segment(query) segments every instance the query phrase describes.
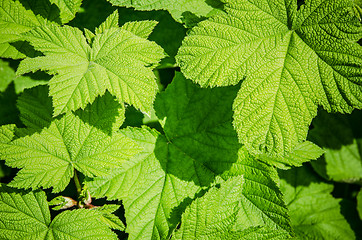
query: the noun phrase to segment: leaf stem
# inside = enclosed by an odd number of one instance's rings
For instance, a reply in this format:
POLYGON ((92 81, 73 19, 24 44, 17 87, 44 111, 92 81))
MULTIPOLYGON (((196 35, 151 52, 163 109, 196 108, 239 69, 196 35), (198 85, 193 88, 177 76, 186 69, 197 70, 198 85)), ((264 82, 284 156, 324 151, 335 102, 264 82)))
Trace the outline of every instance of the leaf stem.
POLYGON ((76 169, 74 172, 74 180, 76 187, 78 195, 79 196, 82 190, 82 187, 79 180, 76 169))

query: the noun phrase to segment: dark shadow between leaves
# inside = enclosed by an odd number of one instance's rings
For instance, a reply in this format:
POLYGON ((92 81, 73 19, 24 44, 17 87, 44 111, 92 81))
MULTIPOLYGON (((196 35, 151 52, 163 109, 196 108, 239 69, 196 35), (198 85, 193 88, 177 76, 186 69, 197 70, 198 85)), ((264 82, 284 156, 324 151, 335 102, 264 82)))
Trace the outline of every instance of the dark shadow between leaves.
POLYGON ((35 50, 33 46, 31 46, 28 42, 24 41, 18 41, 14 42, 11 42, 10 45, 12 46, 21 53, 23 54, 27 57, 31 57, 31 58, 44 55, 40 52, 35 50))
POLYGON ((0 125, 11 124, 16 124, 18 128, 23 126, 23 125, 19 117, 19 111, 16 106, 16 100, 18 99, 18 95, 15 92, 15 87, 13 82, 8 85, 8 86, 4 92, 0 92, 0 125))
POLYGON ((362 129, 361 125, 362 117, 362 110, 356 110, 351 113, 353 114, 328 113, 324 110, 318 111, 318 116, 312 121, 313 129, 309 133, 308 138, 319 146, 323 148, 336 149, 341 149, 342 146, 349 145, 353 143, 354 139, 362 138, 362 129))
POLYGON ((362 239, 362 230, 361 225, 362 227, 362 221, 359 217, 357 210, 357 206, 355 201, 352 201, 348 199, 342 199, 339 204, 340 204, 341 208, 341 213, 345 218, 356 235, 356 239, 362 239))
POLYGON ((298 186, 306 186, 306 187, 312 184, 313 183, 317 183, 325 181, 314 171, 312 167, 309 163, 305 163, 302 167, 296 167, 288 170, 284 170, 278 169, 278 174, 280 178, 285 180, 287 183, 296 188, 298 186))
POLYGON ((241 145, 238 141, 237 134, 232 125, 232 115, 233 117, 232 104, 240 86, 222 87, 210 89, 202 88, 183 77, 181 73, 177 73, 175 78, 165 91, 157 96, 154 106, 157 115, 160 120, 166 118, 164 126, 165 135, 160 135, 156 141, 155 154, 165 172, 171 174, 184 181, 193 181, 197 186, 208 187, 213 182, 216 175, 219 175, 228 170, 237 161, 238 153, 241 145))
POLYGON ((222 9, 224 5, 224 3, 218 0, 206 0, 205 3, 214 8, 222 9))
POLYGON ((25 129, 18 129, 16 134, 18 137, 26 135, 30 135, 36 132, 41 132, 42 129, 49 127, 53 119, 52 113, 53 115, 52 99, 48 96, 49 91, 49 87, 46 85, 40 85, 29 89, 25 89, 23 93, 19 97, 17 101, 17 106, 19 110, 20 114, 20 118, 22 122, 27 128, 25 129))
POLYGON ((39 15, 46 19, 54 22, 61 25, 62 23, 60 16, 60 11, 57 5, 53 4, 48 0, 20 0, 20 3, 27 9, 32 11, 35 15, 39 15))
POLYGON ((139 127, 139 128, 143 125, 143 121, 144 115, 139 111, 132 106, 130 105, 126 107, 125 112, 125 120, 121 127, 121 128, 132 127, 139 127))

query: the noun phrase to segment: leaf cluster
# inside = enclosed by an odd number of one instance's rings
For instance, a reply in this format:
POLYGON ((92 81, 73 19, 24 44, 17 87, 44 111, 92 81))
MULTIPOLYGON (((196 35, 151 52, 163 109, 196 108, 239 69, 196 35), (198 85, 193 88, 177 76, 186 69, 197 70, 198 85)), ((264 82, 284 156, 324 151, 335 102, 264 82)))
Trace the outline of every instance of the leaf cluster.
POLYGON ((362 199, 362 46, 361 1, 345 0, 180 0, 102 0, 0 0, 0 239, 150 239, 196 239, 361 239, 362 199))

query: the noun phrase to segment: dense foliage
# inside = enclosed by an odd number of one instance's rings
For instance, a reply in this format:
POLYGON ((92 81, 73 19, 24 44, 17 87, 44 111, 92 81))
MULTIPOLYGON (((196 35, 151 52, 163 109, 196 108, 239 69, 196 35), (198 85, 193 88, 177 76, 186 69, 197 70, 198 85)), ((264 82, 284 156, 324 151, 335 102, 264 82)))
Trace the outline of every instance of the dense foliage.
POLYGON ((362 66, 362 2, 358 0, 125 0, 0 0, 0 239, 150 239, 205 239, 362 239, 362 66))

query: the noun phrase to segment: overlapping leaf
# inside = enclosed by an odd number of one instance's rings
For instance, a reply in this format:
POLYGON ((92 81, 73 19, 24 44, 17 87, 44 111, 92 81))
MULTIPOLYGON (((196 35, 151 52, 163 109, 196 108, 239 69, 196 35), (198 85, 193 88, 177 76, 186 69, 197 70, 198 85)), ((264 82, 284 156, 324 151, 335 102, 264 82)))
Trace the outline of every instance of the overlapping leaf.
MULTIPOLYGON (((120 169, 115 171, 108 177, 98 178, 87 184, 93 196, 98 197, 107 196, 108 199, 122 199, 126 210, 125 214, 127 223, 127 228, 126 230, 129 234, 129 239, 162 239, 166 238, 175 220, 171 217, 172 210, 188 198, 192 198, 199 189, 194 183, 179 179, 172 175, 167 173, 167 169, 163 169, 162 165, 167 165, 169 161, 167 158, 167 142, 162 143, 161 150, 165 156, 159 160, 155 156, 155 146, 158 135, 156 132, 146 129, 139 130, 133 129, 122 131, 145 148, 142 152, 128 162, 122 165, 120 169)), ((185 174, 185 177, 191 178, 195 170, 191 170, 190 174, 185 174)))
POLYGON ((155 77, 150 66, 156 64, 163 56, 163 50, 154 43, 139 37, 130 32, 120 28, 111 27, 95 35, 91 47, 87 42, 85 37, 79 29, 67 26, 61 27, 54 25, 40 27, 24 34, 24 38, 28 41, 38 50, 43 52, 45 56, 33 58, 28 58, 22 61, 18 69, 18 74, 39 70, 46 70, 55 76, 49 81, 50 94, 53 98, 54 116, 65 112, 85 107, 88 103, 92 103, 97 96, 102 95, 107 90, 120 101, 129 103, 146 112, 150 109, 157 90, 155 77))
MULTIPOLYGON (((211 188, 203 197, 195 199, 182 215, 182 223, 180 229, 174 233, 173 239, 225 239, 226 236, 236 234, 232 229, 235 222, 237 214, 240 208, 239 201, 240 194, 243 186, 243 179, 241 175, 230 179, 228 181, 221 183, 220 188, 211 188)), ((228 239, 232 238, 232 235, 227 238, 228 239)))
POLYGON ((252 227, 244 226, 241 228, 234 225, 237 223, 237 217, 240 211, 244 213, 241 209, 243 202, 242 200, 243 176, 230 177, 227 181, 221 183, 219 188, 212 188, 204 196, 193 201, 191 204, 182 215, 181 225, 180 229, 176 230, 172 239, 213 239, 211 240, 238 239, 288 239, 291 237, 288 233, 278 230, 274 230, 265 226, 252 227), (234 230, 236 229, 243 229, 241 230, 234 230))
POLYGON ((84 239, 82 238, 97 240, 95 239, 113 240, 117 239, 116 234, 111 231, 103 222, 98 220, 103 217, 101 211, 81 209, 63 212, 55 217, 51 222, 49 209, 45 193, 41 191, 27 192, 16 191, 5 186, 0 186, 0 214, 1 218, 0 227, 0 237, 3 239, 27 239, 31 240, 52 239, 58 240, 63 239, 84 239))
MULTIPOLYGON (((10 42, 14 42, 22 40, 21 33, 27 32, 37 26, 41 25, 43 20, 38 15, 38 17, 31 11, 25 9, 23 5, 18 1, 8 0, 4 0, 0 2, 0 56, 3 57, 12 58, 16 59, 25 57, 25 55, 12 45, 10 45, 10 42)), ((17 47, 21 49, 21 46, 18 46, 17 47)), ((19 43, 21 45, 24 43, 19 43)))
POLYGON ((316 162, 313 162, 312 165, 318 173, 329 180, 351 183, 357 183, 362 181, 362 130, 361 126, 362 116, 362 111, 354 111, 351 115, 331 114, 321 111, 313 122, 314 127, 310 132, 310 138, 325 150, 324 156, 316 162))
POLYGON ((107 0, 116 6, 120 6, 133 7, 137 10, 144 10, 148 11, 155 10, 168 10, 175 20, 181 22, 186 13, 190 13, 194 14, 199 17, 201 16, 205 17, 211 14, 215 11, 216 8, 221 7, 222 3, 218 0, 213 0, 209 1, 205 0, 183 0, 179 1, 165 0, 158 0, 154 1, 146 0, 107 0))
MULTIPOLYGON (((75 169, 89 176, 103 175, 108 174, 111 168, 118 168, 121 162, 131 157, 139 151, 139 147, 131 140, 123 135, 112 131, 119 127, 121 123, 117 118, 122 117, 119 113, 118 103, 109 95, 99 99, 93 105, 88 107, 84 113, 78 111, 77 115, 69 113, 60 118, 53 120, 51 116, 52 111, 50 98, 46 95, 47 86, 43 86, 26 91, 19 100, 18 105, 21 112, 21 118, 26 126, 38 132, 31 135, 18 138, 10 142, 2 141, 0 145, 0 157, 5 160, 7 165, 16 168, 22 168, 10 185, 24 188, 53 187, 55 192, 62 191, 67 185, 75 169), (105 103, 109 103, 110 109, 102 108, 105 103), (116 107, 111 105, 115 103, 116 107)), ((6 135, 11 139, 14 137, 6 135)))
POLYGON ((37 54, 28 43, 24 42, 21 33, 27 32, 36 27, 39 27, 47 23, 46 19, 55 23, 60 24, 62 23, 59 17, 59 11, 57 7, 46 0, 29 0, 21 2, 17 0, 5 0, 0 2, 0 56, 6 58, 20 59, 29 56, 33 56, 37 54))
POLYGON ((260 226, 268 226, 272 230, 276 229, 287 236, 291 230, 287 214, 281 195, 272 177, 275 172, 267 166, 254 160, 238 142, 236 134, 231 125, 232 112, 230 108, 238 87, 233 87, 213 89, 201 89, 184 78, 181 74, 177 73, 174 79, 165 92, 159 95, 155 104, 156 113, 163 121, 165 136, 150 130, 129 128, 121 131, 144 148, 143 152, 139 154, 116 170, 109 176, 96 178, 87 184, 94 196, 99 197, 106 196, 110 199, 122 199, 126 211, 127 229, 130 239, 165 239, 180 220, 180 216, 183 210, 203 187, 208 187, 214 180, 215 176, 224 173, 225 177, 244 174, 246 187, 240 195, 240 201, 247 210, 238 212, 238 224, 242 229, 237 230, 243 231, 249 227, 260 226), (267 198, 263 197, 263 190, 271 194, 267 198))
POLYGON ((284 155, 293 150, 298 143, 305 140, 311 120, 316 114, 317 106, 321 105, 329 111, 349 112, 354 108, 362 108, 361 80, 362 72, 362 48, 356 42, 362 37, 362 25, 351 11, 353 6, 350 0, 306 1, 297 12, 297 0, 258 1, 240 0, 233 1, 227 0, 225 8, 226 13, 222 13, 202 22, 189 33, 178 53, 177 60, 185 76, 204 86, 220 86, 233 85, 244 79, 234 105, 235 114, 234 123, 241 141, 253 154, 268 153, 275 155, 284 155))
POLYGON ((60 11, 60 17, 63 23, 64 23, 68 22, 74 18, 76 13, 79 11, 82 0, 50 0, 50 2, 56 4, 58 7, 60 11))
POLYGON ((281 187, 289 212, 294 230, 299 239, 355 239, 354 233, 345 218, 341 213, 340 204, 341 199, 334 198, 331 194, 333 190, 333 185, 325 183, 315 176, 312 170, 306 167, 302 167, 296 169, 280 172, 281 179, 281 187))

